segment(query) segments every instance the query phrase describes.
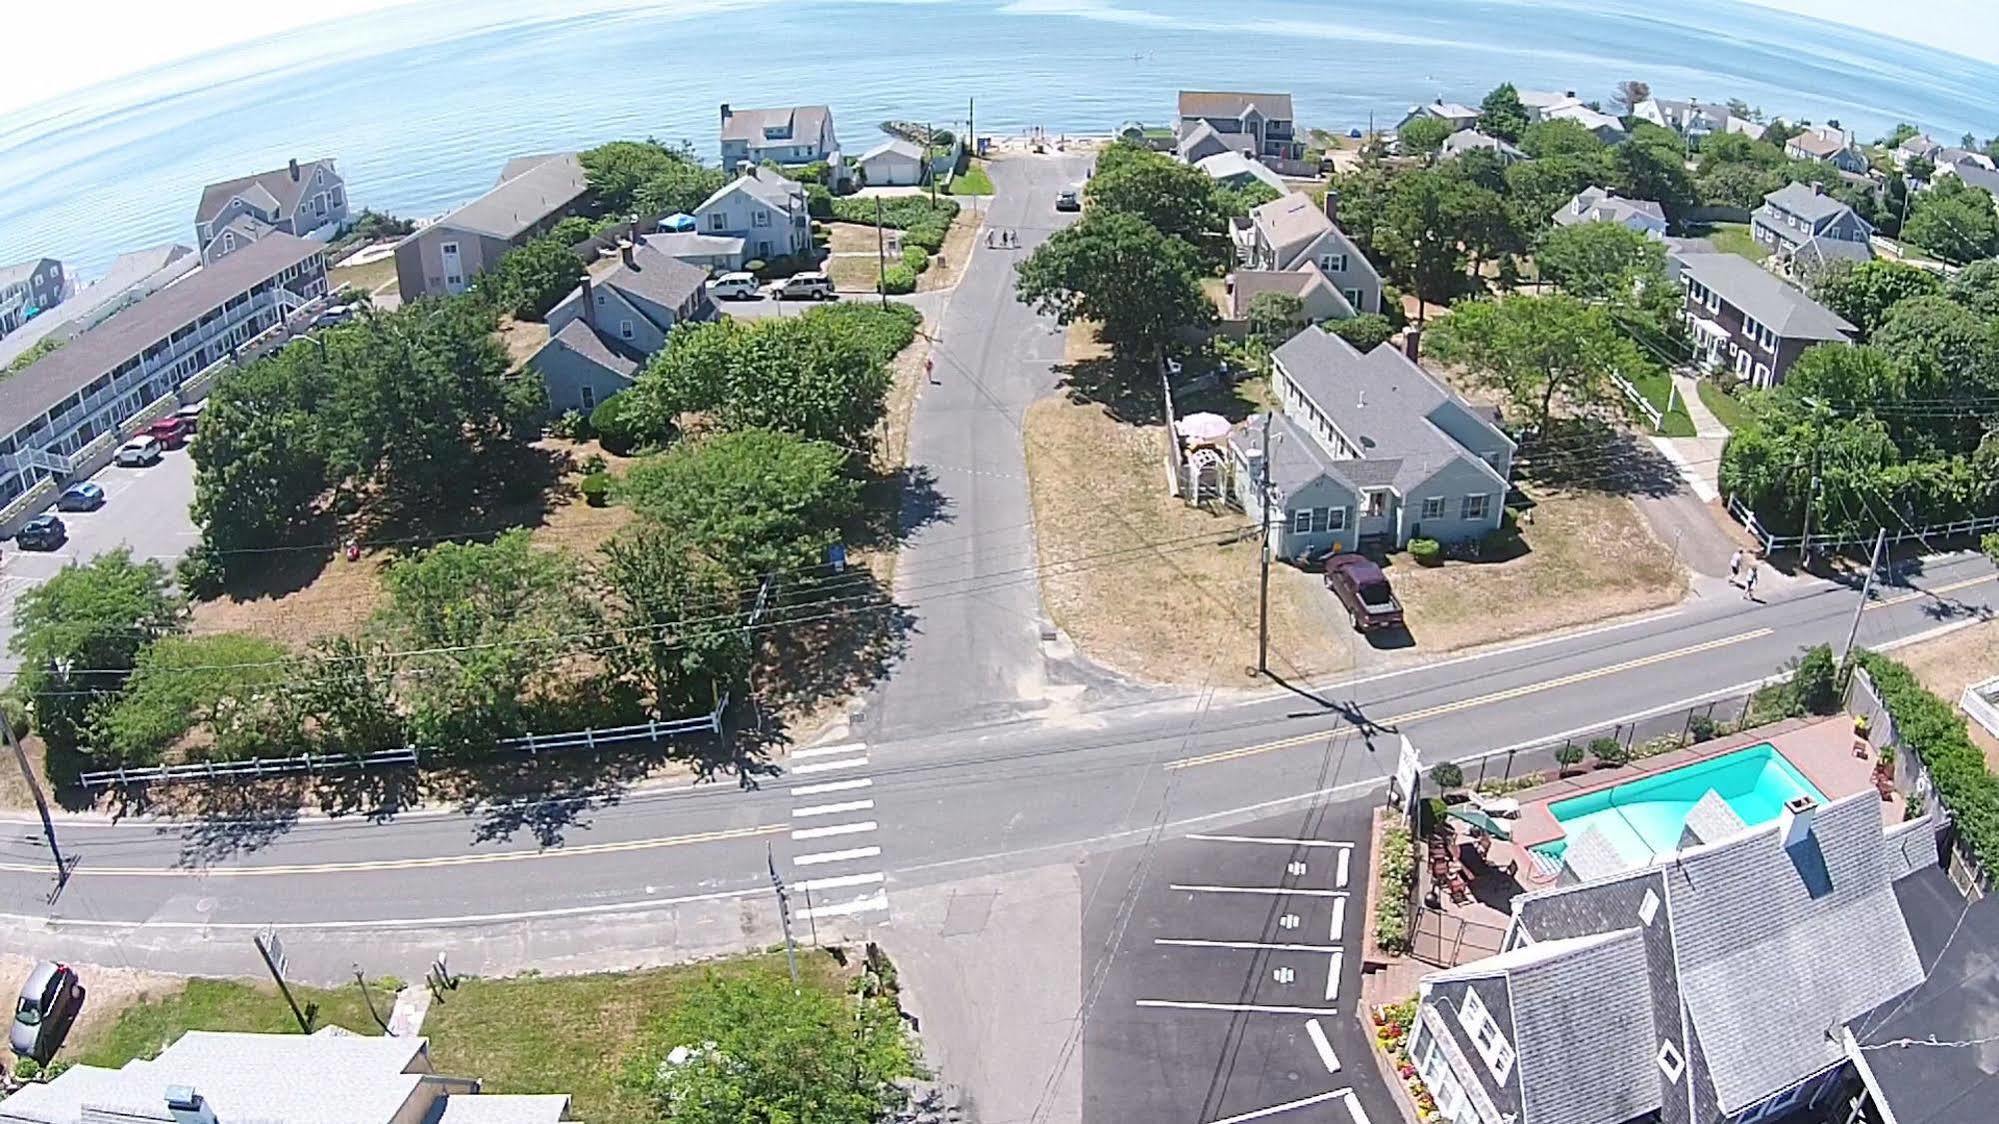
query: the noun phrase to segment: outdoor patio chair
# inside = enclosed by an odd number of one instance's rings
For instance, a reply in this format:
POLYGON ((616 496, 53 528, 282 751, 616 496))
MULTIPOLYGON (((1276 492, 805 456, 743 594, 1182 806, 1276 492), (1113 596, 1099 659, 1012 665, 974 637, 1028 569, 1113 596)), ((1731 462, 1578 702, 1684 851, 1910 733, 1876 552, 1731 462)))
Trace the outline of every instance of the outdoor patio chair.
POLYGON ((1495 818, 1517 818, 1520 813, 1520 802, 1515 798, 1486 795, 1473 790, 1469 795, 1469 801, 1481 811, 1495 818))

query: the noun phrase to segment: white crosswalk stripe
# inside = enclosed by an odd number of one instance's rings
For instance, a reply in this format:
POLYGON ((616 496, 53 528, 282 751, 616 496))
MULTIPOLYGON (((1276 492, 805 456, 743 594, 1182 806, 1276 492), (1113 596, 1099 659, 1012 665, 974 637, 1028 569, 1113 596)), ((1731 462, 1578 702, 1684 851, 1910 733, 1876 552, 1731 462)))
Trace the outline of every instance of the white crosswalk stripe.
MULTIPOLYGON (((859 843, 880 829, 877 820, 852 817, 876 812, 877 804, 868 791, 874 786, 872 777, 851 775, 869 765, 869 747, 863 742, 849 741, 795 750, 786 768, 801 779, 821 773, 837 776, 798 784, 789 789, 794 802, 789 815, 798 826, 789 835, 794 843, 853 838, 859 843), (855 794, 843 799, 834 795, 843 793, 855 794), (838 817, 845 822, 823 822, 838 817)), ((799 848, 789 862, 802 876, 786 880, 795 897, 794 916, 802 920, 866 917, 890 912, 885 872, 878 868, 883 850, 876 844, 812 851, 799 848)))
POLYGON ((873 810, 875 801, 869 799, 794 808, 791 814, 793 818, 806 818, 818 816, 873 810))
POLYGON ((857 822, 794 830, 790 837, 795 841, 799 841, 872 832, 877 829, 876 821, 859 821, 857 822))

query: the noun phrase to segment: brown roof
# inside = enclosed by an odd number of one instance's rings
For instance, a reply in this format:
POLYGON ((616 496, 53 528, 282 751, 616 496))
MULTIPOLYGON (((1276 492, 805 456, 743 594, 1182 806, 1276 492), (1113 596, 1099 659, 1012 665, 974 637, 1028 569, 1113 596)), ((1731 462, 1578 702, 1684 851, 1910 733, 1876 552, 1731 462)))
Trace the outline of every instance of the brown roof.
POLYGON ((1180 91, 1179 96, 1179 113, 1180 117, 1223 118, 1239 118, 1253 104, 1266 119, 1293 120, 1292 99, 1289 93, 1258 93, 1215 91, 1180 91))
POLYGON ((289 166, 211 184, 204 188, 196 219, 197 223, 208 221, 225 206, 230 198, 259 187, 275 201, 280 215, 290 214, 312 181, 315 173, 322 165, 332 171, 333 162, 329 157, 317 160, 300 162, 297 180, 292 178, 289 166))
POLYGON ((175 331, 284 270, 324 254, 325 245, 275 231, 112 316, 0 384, 0 434, 6 434, 43 413, 96 378, 107 373, 175 331))

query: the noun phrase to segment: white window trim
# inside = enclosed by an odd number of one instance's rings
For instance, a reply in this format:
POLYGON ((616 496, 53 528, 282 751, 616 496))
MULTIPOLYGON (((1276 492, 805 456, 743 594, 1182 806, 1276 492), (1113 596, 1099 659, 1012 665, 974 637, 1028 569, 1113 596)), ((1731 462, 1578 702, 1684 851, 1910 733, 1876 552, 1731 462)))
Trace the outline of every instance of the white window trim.
POLYGON ((1462 496, 1460 507, 1460 520, 1483 520, 1489 515, 1491 495, 1483 493, 1462 496), (1476 505, 1477 511, 1473 512, 1476 505))
POLYGON ((1306 508, 1302 508, 1291 511, 1291 528, 1293 534, 1305 534, 1310 533, 1311 514, 1312 509, 1306 508))
POLYGON ((1431 496, 1423 498, 1420 518, 1425 521, 1445 518, 1445 496, 1431 496))
POLYGON ((1686 1065, 1684 1057, 1678 1048, 1669 1040, 1663 1040, 1655 1057, 1655 1061, 1658 1067, 1671 1083, 1677 1083, 1685 1071, 1686 1065))
POLYGON ((633 322, 627 318, 620 321, 620 336, 622 340, 631 341, 635 336, 635 331, 633 322))
POLYGON ((1348 509, 1343 506, 1330 508, 1329 531, 1340 532, 1346 530, 1348 509))

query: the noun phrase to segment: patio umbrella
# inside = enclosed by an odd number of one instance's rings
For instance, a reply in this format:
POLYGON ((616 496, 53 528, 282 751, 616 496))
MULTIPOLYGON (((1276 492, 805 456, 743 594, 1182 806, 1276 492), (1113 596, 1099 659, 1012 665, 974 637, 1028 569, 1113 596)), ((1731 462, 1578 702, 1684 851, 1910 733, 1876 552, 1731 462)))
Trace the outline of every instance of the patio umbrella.
POLYGON ((1225 417, 1209 412, 1201 412, 1188 415, 1177 422, 1175 428, 1182 437, 1194 441, 1216 441, 1226 436, 1232 427, 1225 417))
POLYGON ((1491 837, 1502 840, 1511 840, 1509 828, 1500 821, 1469 804, 1448 805, 1446 812, 1447 817, 1460 820, 1482 831, 1491 837))

